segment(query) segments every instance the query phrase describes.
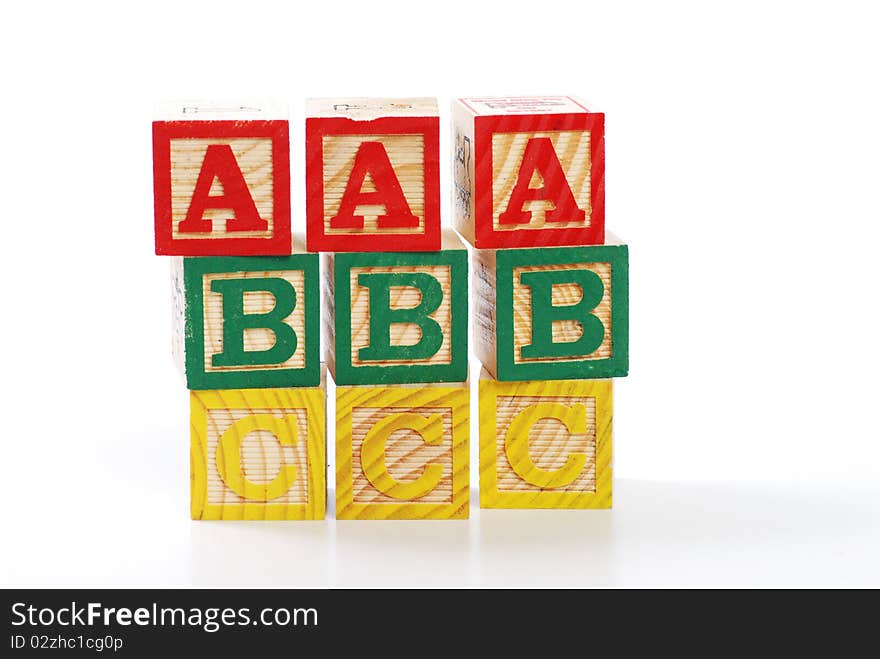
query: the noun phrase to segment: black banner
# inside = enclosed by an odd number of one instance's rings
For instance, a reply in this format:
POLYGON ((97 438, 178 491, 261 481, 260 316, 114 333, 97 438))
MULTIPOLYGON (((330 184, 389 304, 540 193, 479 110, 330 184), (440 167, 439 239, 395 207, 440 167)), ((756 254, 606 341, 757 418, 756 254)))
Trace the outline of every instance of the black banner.
POLYGON ((845 642, 857 642, 854 632, 872 630, 877 607, 840 606, 848 597, 840 593, 739 593, 637 591, 445 590, 165 590, 3 590, 7 632, 0 655, 12 657, 35 652, 51 652, 50 656, 92 655, 141 656, 163 651, 222 656, 256 656, 271 650, 302 654, 306 650, 336 653, 345 647, 366 655, 435 655, 437 651, 463 658, 473 654, 472 642, 490 643, 494 654, 503 651, 543 655, 569 648, 591 654, 601 651, 630 654, 647 643, 656 645, 656 649, 687 646, 708 635, 727 650, 739 646, 747 648, 759 638, 765 650, 777 639, 787 651, 807 636, 814 650, 828 637, 838 653, 845 642), (836 631, 839 626, 847 631, 843 638, 836 631))

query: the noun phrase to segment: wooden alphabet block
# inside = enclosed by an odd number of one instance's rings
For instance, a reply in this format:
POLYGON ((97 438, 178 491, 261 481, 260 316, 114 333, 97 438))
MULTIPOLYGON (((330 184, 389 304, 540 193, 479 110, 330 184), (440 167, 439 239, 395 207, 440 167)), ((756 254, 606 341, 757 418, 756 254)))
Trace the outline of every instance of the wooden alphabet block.
POLYGON ((446 385, 428 384, 384 386, 339 386, 336 395, 336 518, 341 520, 356 519, 461 519, 469 516, 469 390, 467 382, 446 385))
POLYGON ((610 508, 612 503, 612 380, 572 380, 513 382, 501 382, 493 379, 484 368, 479 384, 480 450, 480 508, 610 508))
POLYGON ((233 390, 191 391, 191 514, 193 519, 216 520, 315 520, 324 518, 326 505, 326 422, 325 377, 317 387, 233 390))
POLYGON ((500 250, 475 250, 474 283, 474 350, 484 366, 497 380, 512 381, 619 377, 628 373, 628 249, 611 236, 612 245, 500 250))
POLYGON ((180 104, 163 110, 163 119, 153 123, 155 230, 156 254, 193 256, 216 255, 283 255, 291 252, 289 148, 289 122, 277 111, 267 107, 186 105, 180 104))
MULTIPOLYGON (((173 259, 173 305, 175 310, 174 349, 176 359, 190 389, 234 389, 273 387, 316 386, 320 378, 319 264, 318 255, 299 251, 292 255, 281 257, 210 257, 173 259)), ((298 249, 303 250, 303 243, 298 241, 298 249)))
POLYGON ((342 252, 431 251, 440 249, 439 144, 439 115, 435 98, 382 99, 354 98, 350 99, 312 99, 307 102, 306 151, 307 244, 309 250, 342 252))
POLYGON ((329 311, 326 324, 327 361, 337 385, 429 382, 461 382, 468 378, 467 316, 467 250, 452 230, 445 230, 441 251, 410 253, 339 253, 326 255, 325 304, 329 311))
POLYGON ((457 99, 453 104, 454 142, 454 225, 478 249, 600 244, 604 243, 604 114, 590 111, 581 102, 566 96, 478 98, 457 99))

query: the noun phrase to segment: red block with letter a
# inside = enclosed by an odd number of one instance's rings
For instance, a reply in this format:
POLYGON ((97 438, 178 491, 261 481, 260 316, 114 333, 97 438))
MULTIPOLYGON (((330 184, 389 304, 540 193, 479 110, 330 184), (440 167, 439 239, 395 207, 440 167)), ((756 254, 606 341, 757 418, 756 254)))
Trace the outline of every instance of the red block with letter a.
POLYGON ((439 139, 439 116, 436 99, 428 98, 385 99, 381 98, 351 98, 347 99, 310 99, 307 103, 306 136, 306 191, 307 247, 309 251, 354 252, 438 251, 440 246, 439 139))
POLYGON ((604 114, 590 111, 582 102, 567 96, 528 97, 464 98, 453 102, 454 142, 454 225, 476 248, 483 249, 602 244, 604 240, 604 114))
POLYGON ((177 104, 162 111, 163 120, 153 122, 154 190, 156 254, 165 255, 200 256, 217 255, 290 255, 291 248, 289 126, 282 113, 266 105, 220 107, 201 104, 177 104))

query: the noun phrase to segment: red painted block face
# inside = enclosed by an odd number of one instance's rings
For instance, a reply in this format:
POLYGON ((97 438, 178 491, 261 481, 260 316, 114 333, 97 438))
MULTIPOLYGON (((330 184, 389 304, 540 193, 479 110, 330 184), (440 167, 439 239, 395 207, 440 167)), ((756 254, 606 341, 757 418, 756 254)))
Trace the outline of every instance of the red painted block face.
POLYGON ((310 251, 346 252, 437 251, 440 247, 439 156, 439 116, 435 99, 313 99, 308 102, 306 126, 306 161, 307 247, 310 251))
POLYGON ((453 118, 455 126, 454 177, 455 226, 479 249, 601 244, 604 240, 604 114, 592 112, 571 97, 519 97, 515 98, 480 98, 458 99, 453 105, 453 118))
POLYGON ((153 122, 155 220, 156 254, 194 256, 221 255, 287 255, 291 253, 289 147, 289 129, 287 120, 183 120, 153 122))

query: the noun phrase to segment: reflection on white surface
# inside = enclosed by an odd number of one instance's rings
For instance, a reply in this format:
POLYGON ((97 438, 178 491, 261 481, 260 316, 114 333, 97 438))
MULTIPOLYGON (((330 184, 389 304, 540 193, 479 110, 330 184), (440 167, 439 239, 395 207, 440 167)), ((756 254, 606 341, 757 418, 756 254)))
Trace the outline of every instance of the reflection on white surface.
POLYGON ((323 587, 340 586, 880 586, 880 497, 876 490, 852 491, 815 490, 742 484, 716 485, 616 480, 614 511, 522 511, 478 510, 475 489, 470 520, 415 522, 334 521, 261 523, 193 522, 187 518, 185 480, 163 482, 146 492, 147 480, 117 482, 118 496, 99 507, 79 508, 80 515, 57 515, 34 536, 4 546, 7 585, 196 585, 323 587))

